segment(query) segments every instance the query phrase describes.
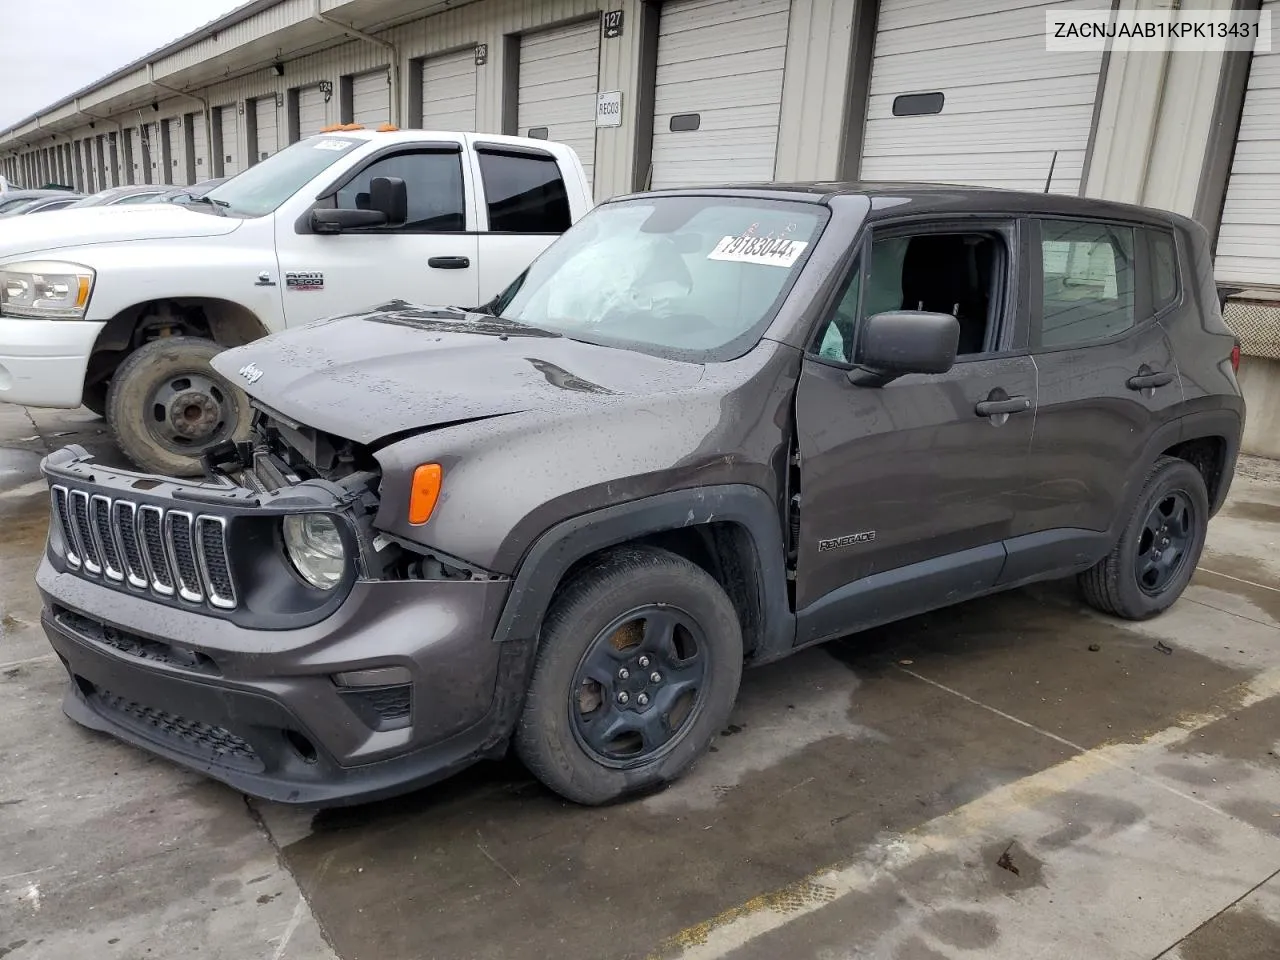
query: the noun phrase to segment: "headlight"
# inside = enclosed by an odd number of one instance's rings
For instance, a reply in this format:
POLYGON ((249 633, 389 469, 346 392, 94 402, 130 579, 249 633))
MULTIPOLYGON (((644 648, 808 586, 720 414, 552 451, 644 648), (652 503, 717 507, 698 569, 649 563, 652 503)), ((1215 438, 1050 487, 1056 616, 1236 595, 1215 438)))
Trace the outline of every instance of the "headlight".
POLYGON ((0 265, 0 316, 63 319, 80 319, 84 317, 94 284, 95 270, 79 264, 51 261, 31 261, 0 265))
POLYGON ((282 529, 285 548, 288 556, 298 573, 309 584, 323 590, 333 589, 342 579, 346 566, 345 550, 334 518, 324 514, 302 514, 284 517, 282 529))

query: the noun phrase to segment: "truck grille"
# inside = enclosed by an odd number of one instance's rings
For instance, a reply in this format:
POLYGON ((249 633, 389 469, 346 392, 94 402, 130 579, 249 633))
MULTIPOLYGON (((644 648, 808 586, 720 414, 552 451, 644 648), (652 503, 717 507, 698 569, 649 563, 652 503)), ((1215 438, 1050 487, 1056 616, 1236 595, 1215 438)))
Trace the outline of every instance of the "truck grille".
POLYGON ((190 603, 208 603, 220 609, 234 609, 238 603, 228 557, 226 519, 217 516, 201 515, 89 493, 59 485, 52 486, 53 516, 59 526, 66 546, 66 562, 77 572, 116 585, 127 585, 168 598, 175 594, 190 603))

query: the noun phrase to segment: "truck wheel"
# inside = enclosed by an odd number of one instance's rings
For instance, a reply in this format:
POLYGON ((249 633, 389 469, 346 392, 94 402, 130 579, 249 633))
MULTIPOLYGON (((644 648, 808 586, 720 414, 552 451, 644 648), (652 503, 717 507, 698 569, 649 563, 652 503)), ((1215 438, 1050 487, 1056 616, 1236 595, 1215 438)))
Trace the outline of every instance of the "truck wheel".
POLYGON ((1083 599, 1098 611, 1132 620, 1146 620, 1164 611, 1179 598, 1196 569, 1206 539, 1209 510, 1207 491, 1201 472, 1185 460, 1161 456, 1150 469, 1129 522, 1109 555, 1078 578, 1083 599))
POLYGON ((200 456, 203 450, 225 440, 247 438, 251 423, 251 410, 247 396, 214 371, 209 362, 222 350, 216 343, 202 338, 179 336, 151 340, 129 355, 114 373, 108 395, 106 416, 114 438, 126 456, 141 470, 172 476, 195 476, 201 474, 200 456))
POLYGON ((532 679, 514 740, 518 755, 534 775, 555 792, 575 802, 596 806, 676 780, 705 752, 717 732, 725 726, 737 694, 743 666, 742 632, 734 606, 718 583, 700 567, 668 551, 650 547, 624 547, 610 553, 561 589, 546 616, 532 679))

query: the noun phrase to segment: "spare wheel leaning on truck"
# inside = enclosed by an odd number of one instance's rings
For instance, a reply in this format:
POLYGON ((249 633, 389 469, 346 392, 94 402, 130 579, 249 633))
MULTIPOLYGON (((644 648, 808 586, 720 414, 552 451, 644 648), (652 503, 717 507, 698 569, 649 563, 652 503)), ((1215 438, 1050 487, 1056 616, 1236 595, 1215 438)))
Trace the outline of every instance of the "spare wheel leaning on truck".
MULTIPOLYGON (((472 307, 492 299, 592 206, 591 189, 578 156, 567 146, 545 140, 437 131, 366 130, 346 127, 301 140, 186 204, 153 204, 68 210, 57 218, 24 218, 0 236, 0 401, 54 408, 86 407, 105 417, 123 453, 142 470, 173 476, 198 476, 204 451, 249 435, 253 408, 235 380, 254 372, 218 374, 209 363, 219 352, 294 327, 360 312, 393 301, 472 307)), ((292 359, 304 369, 311 361, 301 352, 292 359)))

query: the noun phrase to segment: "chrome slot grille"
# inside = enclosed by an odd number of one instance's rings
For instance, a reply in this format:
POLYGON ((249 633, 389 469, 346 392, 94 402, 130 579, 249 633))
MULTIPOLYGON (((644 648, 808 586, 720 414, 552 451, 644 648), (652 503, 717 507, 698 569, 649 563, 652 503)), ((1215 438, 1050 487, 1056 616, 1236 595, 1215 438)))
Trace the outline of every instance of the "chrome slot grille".
POLYGON ((227 545, 227 521, 223 517, 193 514, 183 510, 165 510, 157 506, 80 491, 57 485, 52 488, 53 518, 61 530, 68 565, 82 575, 151 592, 163 597, 177 596, 193 605, 206 602, 221 609, 233 609, 238 605, 227 545))

